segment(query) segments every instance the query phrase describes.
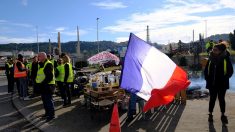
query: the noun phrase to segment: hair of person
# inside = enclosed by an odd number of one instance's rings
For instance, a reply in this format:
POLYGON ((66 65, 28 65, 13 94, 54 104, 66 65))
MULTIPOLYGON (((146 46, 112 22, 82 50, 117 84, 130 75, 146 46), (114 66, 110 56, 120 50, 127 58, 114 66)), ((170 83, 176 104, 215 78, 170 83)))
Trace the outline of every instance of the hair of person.
POLYGON ((23 55, 22 54, 18 54, 18 58, 21 59, 23 58, 23 55))
POLYGON ((39 52, 38 55, 39 57, 39 55, 44 58, 47 59, 47 54, 44 52, 39 52))
POLYGON ((63 58, 64 63, 70 63, 70 57, 68 55, 64 55, 63 58))

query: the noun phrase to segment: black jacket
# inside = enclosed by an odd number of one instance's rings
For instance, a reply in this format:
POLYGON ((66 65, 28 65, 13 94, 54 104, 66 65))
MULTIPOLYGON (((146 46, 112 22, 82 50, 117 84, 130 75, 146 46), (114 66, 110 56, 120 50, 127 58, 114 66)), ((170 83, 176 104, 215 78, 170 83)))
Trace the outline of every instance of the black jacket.
POLYGON ((213 59, 212 54, 210 57, 206 65, 204 72, 206 83, 206 88, 209 89, 229 89, 229 78, 232 76, 233 72, 233 67, 232 65, 228 54, 225 54, 216 59, 213 59), (226 60, 227 66, 226 68, 227 70, 226 74, 224 74, 224 60, 226 60), (209 66, 209 70, 208 68, 209 66))
POLYGON ((69 64, 66 63, 64 66, 65 72, 64 82, 68 82, 67 81, 69 74, 69 64))
POLYGON ((10 76, 13 77, 14 75, 14 68, 13 67, 9 67, 9 66, 6 62, 5 67, 5 72, 6 76, 10 76))
POLYGON ((35 80, 37 75, 38 67, 38 62, 32 62, 31 76, 31 78, 34 82, 35 80))
MULTIPOLYGON (((44 69, 45 70, 43 70, 45 75, 45 79, 40 83, 42 84, 48 84, 51 80, 52 82, 53 76, 53 65, 51 63, 47 63, 47 64, 44 69)), ((46 61, 42 62, 44 63, 40 62, 39 63, 40 68, 43 68, 45 64, 46 61)))
MULTIPOLYGON (((51 63, 47 63, 47 64, 44 69, 45 78, 40 84, 36 84, 39 88, 41 93, 44 94, 53 94, 54 90, 54 84, 48 84, 51 80, 52 82, 53 76, 53 65, 51 63)), ((43 68, 45 64, 46 61, 42 62, 44 63, 40 62, 39 63, 40 68, 43 68)))

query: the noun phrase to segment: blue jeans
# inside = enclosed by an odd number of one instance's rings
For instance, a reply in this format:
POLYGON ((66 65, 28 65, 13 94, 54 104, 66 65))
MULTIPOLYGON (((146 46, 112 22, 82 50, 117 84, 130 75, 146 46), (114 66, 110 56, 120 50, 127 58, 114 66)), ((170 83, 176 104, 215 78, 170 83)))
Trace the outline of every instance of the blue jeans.
POLYGON ((19 78, 18 82, 19 80, 19 93, 20 97, 25 97, 29 94, 27 94, 28 90, 27 92, 28 88, 28 86, 26 77, 22 78, 19 78))
POLYGON ((141 112, 144 106, 144 100, 136 95, 137 94, 131 93, 129 102, 129 106, 127 116, 131 118, 132 116, 136 114, 136 103, 140 104, 139 105, 139 109, 141 109, 141 112))
POLYGON ((50 119, 50 117, 54 117, 55 115, 54 105, 53 101, 52 94, 43 93, 42 95, 41 93, 41 99, 42 97, 43 104, 45 111, 45 115, 49 117, 50 119))
POLYGON ((129 104, 127 116, 130 117, 132 117, 135 113, 136 115, 136 101, 137 95, 133 93, 131 93, 130 96, 129 104))

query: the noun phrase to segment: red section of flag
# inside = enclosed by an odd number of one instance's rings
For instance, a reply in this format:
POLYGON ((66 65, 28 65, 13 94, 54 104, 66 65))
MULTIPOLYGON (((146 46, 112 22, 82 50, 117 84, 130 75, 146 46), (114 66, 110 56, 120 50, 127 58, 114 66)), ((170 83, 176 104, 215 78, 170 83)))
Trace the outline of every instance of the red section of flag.
POLYGON ((164 88, 160 89, 154 89, 152 90, 150 99, 149 99, 144 107, 143 111, 145 112, 150 109, 154 107, 156 107, 170 103, 174 99, 174 95, 180 91, 187 88, 189 86, 190 82, 187 78, 187 76, 186 72, 179 67, 177 66, 170 79, 164 88))
POLYGON ((112 117, 111 119, 109 132, 121 132, 120 123, 119 122, 119 118, 118 107, 116 103, 115 103, 113 108, 112 117))

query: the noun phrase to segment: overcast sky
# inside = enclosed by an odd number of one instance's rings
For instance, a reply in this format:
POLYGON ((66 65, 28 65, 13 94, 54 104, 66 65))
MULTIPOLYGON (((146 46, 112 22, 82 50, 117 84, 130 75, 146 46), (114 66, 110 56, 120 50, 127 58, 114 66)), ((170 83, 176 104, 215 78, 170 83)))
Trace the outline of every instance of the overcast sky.
POLYGON ((98 40, 109 40, 119 42, 128 41, 130 31, 146 41, 146 26, 149 25, 150 31, 150 38, 151 42, 156 42, 162 44, 166 44, 169 42, 177 42, 181 40, 185 42, 193 41, 192 33, 194 28, 195 34, 195 39, 198 39, 198 34, 201 33, 206 36, 232 32, 235 28, 235 0, 1 0, 0 9, 0 44, 11 43, 20 43, 37 42, 37 33, 39 42, 44 42, 51 38, 52 43, 57 41, 57 33, 61 32, 61 42, 75 41, 77 40, 76 31, 77 26, 79 26, 80 38, 81 41, 97 41, 97 22, 98 24, 98 40))

